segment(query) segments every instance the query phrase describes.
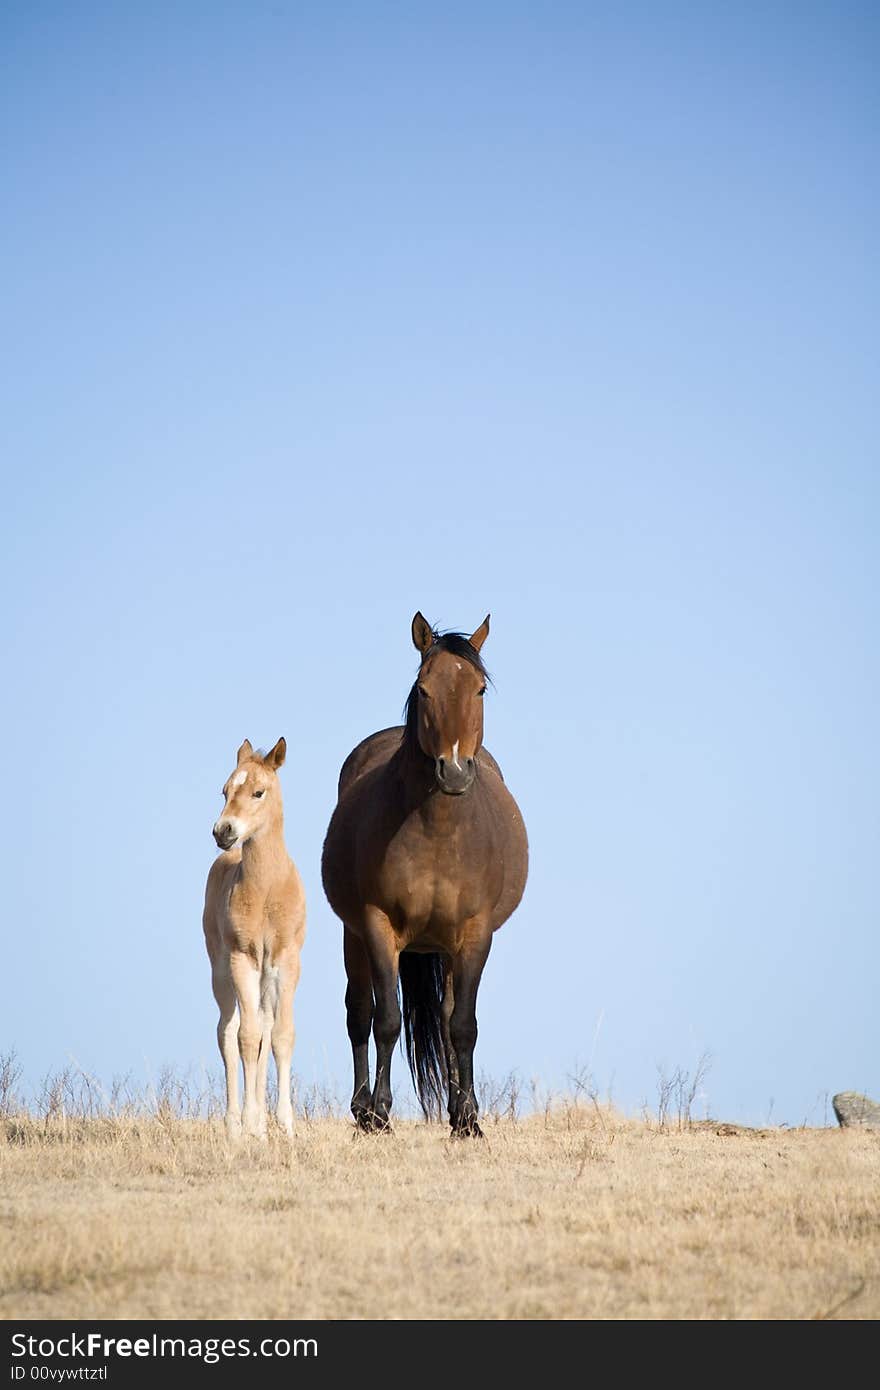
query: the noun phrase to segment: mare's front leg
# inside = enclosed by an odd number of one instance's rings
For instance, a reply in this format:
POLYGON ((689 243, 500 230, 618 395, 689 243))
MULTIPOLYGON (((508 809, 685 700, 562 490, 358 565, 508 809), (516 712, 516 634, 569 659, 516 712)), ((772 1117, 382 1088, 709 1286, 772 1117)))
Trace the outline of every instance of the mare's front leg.
POLYGON ((400 1036, 402 1018, 398 1000, 398 976, 399 946, 390 920, 386 914, 377 908, 367 907, 364 914, 364 941, 369 959, 375 1005, 373 1028, 376 1051, 376 1073, 371 1105, 371 1122, 373 1129, 390 1130, 389 1115, 392 1103, 391 1076, 391 1063, 394 1050, 400 1036))
POLYGON ((453 1135, 483 1137, 477 1120, 478 1110, 473 1081, 473 1055, 477 1037, 476 1002, 479 984, 491 944, 491 931, 488 925, 473 923, 466 935, 462 948, 453 961, 453 981, 454 1003, 449 1023, 450 1041, 457 1057, 458 1073, 454 1104, 452 1084, 450 1088, 450 1116, 453 1135))
POLYGON ((240 1016, 238 1039, 244 1074, 244 1100, 242 1124, 245 1133, 260 1138, 266 1138, 265 1083, 265 1067, 261 1067, 261 1054, 268 1043, 268 1038, 264 1041, 265 1021, 262 1005, 260 972, 250 956, 240 951, 233 951, 230 957, 230 970, 238 1001, 240 1016))
POLYGON ((348 1034, 352 1049, 354 1076, 351 1112, 359 1128, 367 1130, 372 1129, 372 1099, 369 1071, 369 1043, 374 1013, 372 980, 369 957, 363 943, 349 928, 345 926, 343 943, 347 985, 345 999, 348 1034))

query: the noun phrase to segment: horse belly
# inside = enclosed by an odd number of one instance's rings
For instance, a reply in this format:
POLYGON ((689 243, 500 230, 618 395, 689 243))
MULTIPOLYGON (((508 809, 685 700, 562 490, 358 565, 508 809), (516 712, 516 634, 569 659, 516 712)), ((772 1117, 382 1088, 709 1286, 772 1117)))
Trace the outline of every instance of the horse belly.
POLYGON ((503 886, 503 873, 497 856, 487 855, 474 859, 459 853, 427 858, 405 854, 391 854, 378 878, 378 905, 386 911, 395 929, 410 942, 417 942, 421 937, 435 939, 438 944, 447 944, 458 928, 475 918, 490 918, 503 886))

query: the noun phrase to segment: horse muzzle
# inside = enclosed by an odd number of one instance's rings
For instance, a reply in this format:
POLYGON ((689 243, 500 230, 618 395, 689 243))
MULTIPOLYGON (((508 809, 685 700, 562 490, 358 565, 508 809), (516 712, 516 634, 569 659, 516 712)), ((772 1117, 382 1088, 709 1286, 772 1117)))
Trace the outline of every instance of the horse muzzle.
POLYGON ((215 824, 212 831, 213 837, 219 848, 225 851, 230 849, 234 845, 238 838, 238 834, 235 828, 227 822, 220 822, 215 824))
POLYGON ((474 758, 465 758, 460 762, 438 756, 435 762, 435 775, 437 783, 441 791, 448 795, 461 795, 468 791, 474 780, 476 773, 476 766, 474 758))

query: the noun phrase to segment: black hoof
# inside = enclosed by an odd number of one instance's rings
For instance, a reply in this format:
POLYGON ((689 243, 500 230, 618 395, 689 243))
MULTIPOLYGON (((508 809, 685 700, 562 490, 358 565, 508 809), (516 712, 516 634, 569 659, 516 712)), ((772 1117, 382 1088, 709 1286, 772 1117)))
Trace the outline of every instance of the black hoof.
POLYGON ((363 1133, 391 1133, 392 1129, 390 1121, 387 1116, 383 1117, 371 1109, 361 1109, 353 1112, 358 1130, 363 1133))
POLYGON ((452 1126, 452 1137, 465 1139, 470 1138, 475 1138, 482 1139, 485 1137, 481 1128, 479 1125, 475 1116, 455 1121, 452 1126))
POLYGON ((392 1131, 388 1107, 383 1102, 379 1108, 374 1105, 371 1110, 372 1126, 372 1132, 377 1133, 385 1133, 390 1134, 392 1131))

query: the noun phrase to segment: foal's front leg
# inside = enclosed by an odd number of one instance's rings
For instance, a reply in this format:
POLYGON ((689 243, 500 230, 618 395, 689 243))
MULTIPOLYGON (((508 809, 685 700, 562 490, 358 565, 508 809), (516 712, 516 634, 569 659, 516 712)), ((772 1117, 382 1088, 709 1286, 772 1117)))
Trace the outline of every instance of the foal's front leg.
POLYGON ((265 1024, 262 1006, 260 973, 252 960, 246 953, 236 951, 230 955, 230 970, 238 1000, 240 1016, 238 1039, 244 1074, 244 1100, 242 1123, 244 1133, 261 1138, 266 1138, 265 1081, 265 1068, 262 1068, 262 1095, 261 1090, 261 1053, 268 1043, 263 1037, 265 1024))
POLYGON ((217 1030, 218 1044, 224 1066, 226 1089, 226 1110, 225 1123, 228 1136, 233 1139, 241 1133, 241 1119, 239 1101, 239 1075, 238 1021, 236 994, 227 960, 216 960, 212 966, 212 988, 220 1013, 217 1030))

